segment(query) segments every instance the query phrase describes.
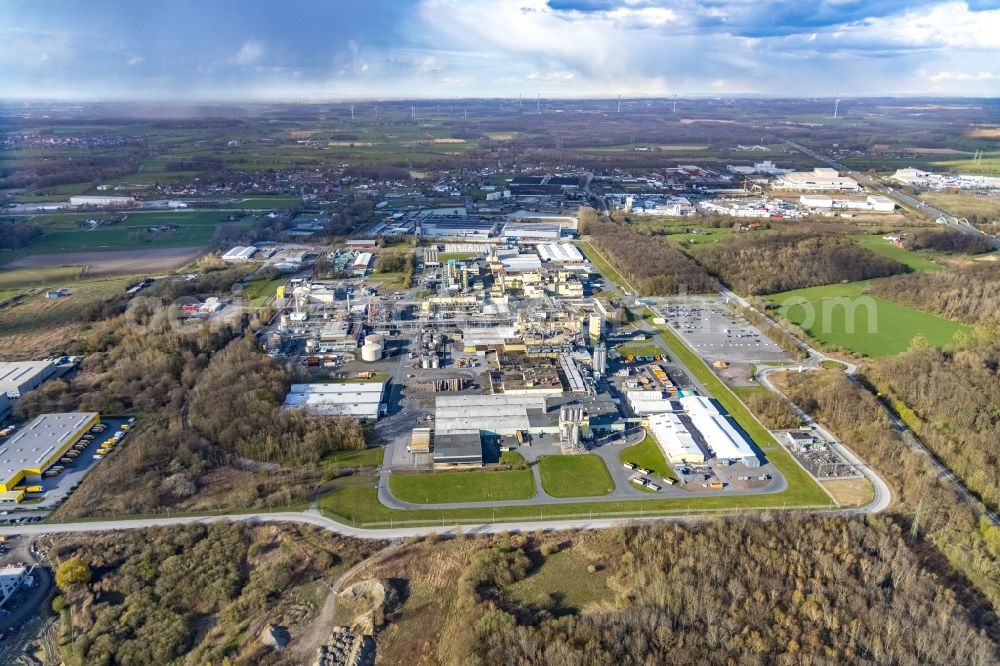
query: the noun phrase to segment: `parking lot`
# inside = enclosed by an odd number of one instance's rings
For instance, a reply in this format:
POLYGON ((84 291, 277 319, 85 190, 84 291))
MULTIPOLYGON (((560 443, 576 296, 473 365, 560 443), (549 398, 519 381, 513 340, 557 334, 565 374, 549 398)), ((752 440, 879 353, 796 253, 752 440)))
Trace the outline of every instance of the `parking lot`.
POLYGON ((738 314, 729 308, 721 297, 686 298, 682 301, 666 301, 657 306, 657 310, 671 328, 684 338, 703 357, 710 361, 725 361, 731 363, 785 362, 794 360, 791 356, 738 314))

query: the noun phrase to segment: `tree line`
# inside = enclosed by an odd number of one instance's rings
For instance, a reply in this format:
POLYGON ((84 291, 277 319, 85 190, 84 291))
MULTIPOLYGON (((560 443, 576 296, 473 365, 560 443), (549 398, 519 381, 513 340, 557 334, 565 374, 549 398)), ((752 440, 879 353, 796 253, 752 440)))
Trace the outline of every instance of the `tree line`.
POLYGON ((666 242, 649 236, 624 223, 600 216, 592 209, 584 207, 580 212, 580 233, 587 235, 592 245, 607 258, 635 289, 646 295, 668 295, 685 291, 689 293, 707 293, 717 290, 718 284, 700 265, 680 250, 666 242))
POLYGON ((991 340, 971 342, 952 350, 919 347, 899 356, 879 360, 865 369, 865 376, 885 394, 898 402, 897 408, 922 439, 954 474, 992 510, 1000 511, 1000 377, 1000 341, 991 340))
POLYGON ((1000 605, 1000 529, 990 523, 979 504, 966 502, 947 482, 942 480, 928 458, 910 447, 894 429, 885 410, 874 395, 839 371, 802 373, 785 373, 776 380, 789 398, 829 429, 881 475, 892 486, 894 503, 889 513, 904 526, 919 552, 935 547, 947 560, 942 572, 947 575, 949 566, 957 570, 994 605, 980 604, 974 610, 994 626, 996 621, 994 608, 1000 605))
POLYGON ((740 294, 761 295, 845 281, 854 281, 887 276, 901 273, 906 269, 900 263, 861 247, 849 239, 838 235, 820 235, 798 232, 773 232, 768 234, 742 235, 730 235, 722 243, 710 245, 699 250, 697 258, 710 272, 740 294))
POLYGON ((893 277, 873 283, 871 289, 873 294, 970 324, 993 328, 1000 324, 1000 273, 994 263, 978 263, 969 266, 943 271, 926 271, 893 277))

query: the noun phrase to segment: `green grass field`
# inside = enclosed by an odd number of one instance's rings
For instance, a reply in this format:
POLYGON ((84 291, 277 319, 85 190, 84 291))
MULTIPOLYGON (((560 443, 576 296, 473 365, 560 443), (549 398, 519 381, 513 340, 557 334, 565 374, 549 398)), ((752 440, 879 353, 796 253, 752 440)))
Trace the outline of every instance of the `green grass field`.
POLYGON ((480 254, 473 252, 453 252, 449 253, 439 253, 439 260, 442 264, 446 264, 451 258, 459 262, 460 262, 477 257, 480 254))
POLYGON ((641 345, 625 343, 617 346, 616 349, 622 356, 641 356, 645 357, 660 356, 666 355, 665 350, 658 346, 650 344, 645 344, 641 345))
POLYGON ((543 488, 547 494, 553 497, 585 497, 606 495, 614 491, 614 483, 602 459, 595 454, 585 454, 581 455, 564 455, 544 456, 538 459, 538 464, 543 488))
POLYGON ((658 444, 652 435, 647 434, 642 442, 622 449, 619 453, 619 458, 622 463, 628 462, 653 471, 656 475, 677 480, 677 476, 666 460, 658 444))
POLYGON ((940 270, 944 267, 928 258, 929 254, 925 252, 917 252, 898 247, 883 238, 881 234, 873 235, 851 235, 850 238, 860 245, 876 253, 894 260, 906 266, 908 272, 915 272, 927 270, 940 270))
POLYGON ((511 500, 528 499, 534 496, 536 491, 533 476, 530 470, 476 471, 466 471, 404 474, 394 474, 390 476, 389 487, 393 495, 401 501, 421 504, 511 500))
POLYGON ((320 461, 320 465, 324 470, 339 471, 352 469, 378 467, 382 464, 384 453, 384 447, 375 447, 359 450, 337 451, 326 456, 320 461))
POLYGON ((281 277, 271 280, 255 279, 243 284, 242 295, 250 301, 250 305, 254 307, 260 307, 271 297, 275 294, 277 288, 287 283, 288 279, 285 277, 281 277))
POLYGON ((973 333, 971 328, 943 317, 865 293, 867 281, 853 283, 829 285, 785 292, 768 296, 769 300, 779 306, 776 311, 779 316, 800 327, 819 342, 874 358, 890 356, 906 351, 915 337, 921 334, 933 347, 950 344, 956 332, 973 333))
POLYGON ((558 595, 559 602, 556 613, 563 609, 578 610, 592 603, 613 600, 614 593, 607 585, 608 574, 606 568, 596 572, 588 572, 589 561, 580 549, 567 549, 547 556, 539 567, 528 576, 506 588, 504 592, 516 601, 529 604, 551 594, 558 595))

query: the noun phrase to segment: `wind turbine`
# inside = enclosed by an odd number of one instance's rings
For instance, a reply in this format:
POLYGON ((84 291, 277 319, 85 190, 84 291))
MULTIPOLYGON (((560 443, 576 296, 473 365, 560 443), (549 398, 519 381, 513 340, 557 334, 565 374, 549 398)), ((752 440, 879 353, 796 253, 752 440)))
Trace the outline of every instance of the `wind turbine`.
POLYGON ((838 118, 839 102, 841 101, 839 97, 839 96, 835 98, 835 105, 833 117, 834 119, 838 118))
POLYGON ((618 97, 617 108, 617 112, 620 113, 621 111, 621 96, 619 93, 618 97))

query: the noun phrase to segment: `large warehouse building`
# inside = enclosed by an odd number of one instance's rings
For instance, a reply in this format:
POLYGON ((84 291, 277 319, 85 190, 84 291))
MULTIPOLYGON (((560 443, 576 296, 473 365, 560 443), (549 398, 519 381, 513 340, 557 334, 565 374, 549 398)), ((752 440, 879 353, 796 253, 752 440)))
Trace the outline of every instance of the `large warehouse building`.
POLYGON ((314 414, 332 416, 349 416, 374 420, 384 413, 383 397, 385 386, 384 382, 349 382, 340 383, 293 384, 284 404, 284 408, 303 408, 314 414))
POLYGON ((860 189, 859 184, 854 179, 840 175, 836 169, 819 167, 810 172, 793 172, 785 174, 776 180, 773 185, 773 189, 784 190, 807 191, 856 191, 860 189))
POLYGON ((562 226, 556 223, 512 221, 504 225, 501 235, 506 238, 512 238, 520 240, 531 239, 536 239, 557 241, 561 236, 562 230, 562 226))
POLYGON ((638 394, 634 397, 630 391, 629 399, 638 414, 640 408, 648 404, 654 406, 656 410, 647 410, 649 428, 659 444, 666 458, 672 463, 700 463, 711 458, 728 464, 742 463, 748 467, 760 467, 760 459, 752 445, 714 401, 702 396, 685 396, 672 401, 650 401, 638 394), (671 411, 666 410, 669 405, 675 408, 671 411))
POLYGON ((41 475, 58 461, 70 447, 99 422, 99 414, 95 412, 73 412, 40 415, 13 435, 0 443, 0 503, 18 503, 23 496, 23 492, 14 490, 23 480, 41 482, 41 475))
POLYGON ((53 376, 57 369, 55 364, 51 361, 28 361, 24 362, 0 362, 0 418, 4 418, 12 411, 15 401, 25 393, 39 386, 53 376))
POLYGON ((579 424, 581 436, 585 438, 625 429, 617 407, 608 394, 580 395, 569 392, 553 394, 536 393, 520 394, 466 395, 437 396, 435 404, 434 463, 477 462, 469 458, 475 448, 474 441, 483 436, 514 436, 519 432, 540 435, 559 435, 561 426, 560 422, 564 407, 576 408, 584 417, 579 424))
POLYGON ((671 413, 660 413, 649 416, 649 427, 667 459, 671 464, 686 463, 701 463, 705 461, 707 456, 679 415, 671 413))
POLYGON ((496 228, 496 223, 488 220, 464 217, 459 218, 453 217, 443 217, 433 216, 419 220, 418 235, 438 237, 456 237, 485 240, 492 236, 496 228))
POLYGON ((550 261, 555 262, 581 262, 586 261, 584 257, 574 245, 566 243, 544 243, 537 246, 538 253, 542 261, 546 262, 550 261))

